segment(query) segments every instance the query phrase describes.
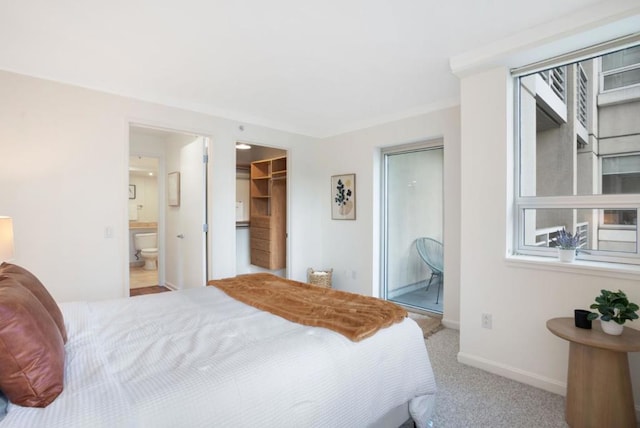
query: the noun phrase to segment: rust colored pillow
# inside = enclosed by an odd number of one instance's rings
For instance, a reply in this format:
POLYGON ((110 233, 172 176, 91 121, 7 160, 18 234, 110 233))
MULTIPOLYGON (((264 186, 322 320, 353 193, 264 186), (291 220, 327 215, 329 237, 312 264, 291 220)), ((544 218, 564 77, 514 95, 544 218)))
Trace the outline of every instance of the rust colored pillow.
POLYGON ((64 344, 67 340, 66 329, 64 323, 64 318, 56 302, 38 278, 30 272, 22 267, 17 265, 4 262, 0 266, 0 277, 6 277, 15 279, 23 286, 29 290, 42 304, 50 314, 60 331, 64 344))
POLYGON ((44 407, 51 403, 63 390, 64 361, 64 344, 58 328, 46 309, 30 291, 11 278, 1 278, 0 283, 0 388, 12 403, 28 407, 44 407))

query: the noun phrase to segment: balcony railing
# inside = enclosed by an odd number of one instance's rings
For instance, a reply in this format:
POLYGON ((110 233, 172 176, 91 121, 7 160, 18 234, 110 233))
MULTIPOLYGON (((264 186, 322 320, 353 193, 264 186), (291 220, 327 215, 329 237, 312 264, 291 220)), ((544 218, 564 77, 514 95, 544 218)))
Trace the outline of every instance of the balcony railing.
POLYGON ((566 103, 566 67, 559 67, 552 69, 543 71, 539 73, 543 80, 550 86, 553 91, 562 101, 566 103))
MULTIPOLYGON (((540 247, 555 247, 556 245, 555 239, 558 235, 558 231, 564 228, 564 226, 554 226, 546 228, 536 229, 536 235, 535 246, 540 247)), ((578 248, 589 248, 588 234, 589 222, 581 222, 576 225, 576 232, 579 237, 579 243, 578 248)))
POLYGON ((588 92, 588 85, 587 87, 588 80, 587 76, 581 64, 578 64, 577 71, 578 91, 578 95, 577 116, 580 123, 587 129, 587 124, 588 112, 587 108, 588 92))

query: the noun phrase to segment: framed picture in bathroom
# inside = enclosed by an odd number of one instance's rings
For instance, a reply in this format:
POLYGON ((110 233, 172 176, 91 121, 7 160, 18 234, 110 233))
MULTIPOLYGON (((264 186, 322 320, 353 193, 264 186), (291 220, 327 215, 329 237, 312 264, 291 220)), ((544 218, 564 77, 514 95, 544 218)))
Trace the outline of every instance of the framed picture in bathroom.
POLYGON ((172 172, 168 174, 168 206, 180 206, 180 172, 172 172))
POLYGON ((136 199, 136 185, 129 185, 129 199, 136 199))

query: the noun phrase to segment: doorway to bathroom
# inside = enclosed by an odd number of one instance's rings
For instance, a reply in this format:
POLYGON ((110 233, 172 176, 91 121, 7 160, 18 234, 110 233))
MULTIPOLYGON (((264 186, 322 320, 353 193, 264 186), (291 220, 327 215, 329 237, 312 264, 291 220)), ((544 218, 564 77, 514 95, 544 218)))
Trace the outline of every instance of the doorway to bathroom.
POLYGON ((159 209, 159 188, 158 177, 160 158, 148 156, 136 155, 129 157, 129 189, 128 194, 129 232, 129 266, 130 288, 132 290, 159 285, 158 268, 158 257, 157 252, 159 209))
POLYGON ((161 287, 174 290, 202 286, 206 283, 207 265, 207 194, 206 190, 208 151, 208 138, 200 135, 151 127, 137 124, 130 124, 129 131, 130 152, 129 173, 129 274, 130 289, 139 291, 141 287, 161 287))

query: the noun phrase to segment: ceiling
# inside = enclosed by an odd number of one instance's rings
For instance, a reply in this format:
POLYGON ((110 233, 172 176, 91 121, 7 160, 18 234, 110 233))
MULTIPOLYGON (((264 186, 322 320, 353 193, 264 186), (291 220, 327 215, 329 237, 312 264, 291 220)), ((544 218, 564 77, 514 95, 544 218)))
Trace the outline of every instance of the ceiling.
POLYGON ((149 176, 153 175, 157 176, 158 172, 158 166, 159 162, 158 158, 150 157, 145 157, 137 155, 135 156, 130 156, 129 161, 129 174, 137 176, 149 176))
POLYGON ((258 124, 316 137, 323 137, 458 104, 460 85, 448 66, 450 58, 547 22, 576 12, 600 0, 444 0, 308 0, 180 0, 83 0, 0 0, 0 69, 25 74, 225 117, 244 123, 258 124))

